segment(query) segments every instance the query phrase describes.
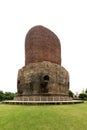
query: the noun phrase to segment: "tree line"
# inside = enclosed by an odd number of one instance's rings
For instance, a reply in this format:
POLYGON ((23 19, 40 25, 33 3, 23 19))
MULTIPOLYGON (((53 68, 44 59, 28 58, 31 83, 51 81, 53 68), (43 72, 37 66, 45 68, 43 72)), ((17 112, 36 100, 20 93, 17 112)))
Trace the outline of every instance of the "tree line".
POLYGON ((75 99, 76 97, 76 99, 79 98, 77 99, 87 100, 87 88, 84 92, 77 95, 75 95, 70 89, 69 92, 69 97, 71 97, 75 99))
POLYGON ((16 93, 8 92, 4 92, 0 90, 0 101, 7 100, 13 100, 13 99, 16 95, 16 93))
POLYGON ((84 99, 82 100, 86 99, 87 101, 87 88, 84 93, 79 94, 79 98, 84 99))

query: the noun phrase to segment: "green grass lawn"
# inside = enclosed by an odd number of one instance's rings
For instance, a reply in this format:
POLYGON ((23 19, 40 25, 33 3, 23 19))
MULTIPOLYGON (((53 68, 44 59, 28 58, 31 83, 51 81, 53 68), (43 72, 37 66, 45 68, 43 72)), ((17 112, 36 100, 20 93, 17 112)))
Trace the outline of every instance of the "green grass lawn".
POLYGON ((28 105, 6 105, 0 104, 0 130, 87 130, 87 102, 81 104, 63 105, 28 105))

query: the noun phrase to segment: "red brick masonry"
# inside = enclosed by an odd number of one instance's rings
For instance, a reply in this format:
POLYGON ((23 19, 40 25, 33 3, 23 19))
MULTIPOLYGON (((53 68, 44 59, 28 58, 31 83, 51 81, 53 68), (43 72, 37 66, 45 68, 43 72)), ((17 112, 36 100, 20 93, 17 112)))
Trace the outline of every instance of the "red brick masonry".
POLYGON ((60 42, 58 38, 53 32, 46 28, 42 26, 36 26, 32 28, 31 28, 27 34, 26 36, 25 43, 25 65, 28 65, 30 63, 35 63, 44 61, 48 61, 59 64, 60 66, 61 64, 61 47, 60 42))

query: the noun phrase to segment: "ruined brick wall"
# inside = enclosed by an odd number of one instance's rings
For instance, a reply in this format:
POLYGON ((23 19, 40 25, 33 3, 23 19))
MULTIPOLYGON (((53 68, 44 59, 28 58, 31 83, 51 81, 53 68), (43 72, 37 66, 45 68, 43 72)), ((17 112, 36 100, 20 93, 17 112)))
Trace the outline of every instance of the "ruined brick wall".
POLYGON ((27 33, 25 41, 25 65, 29 64, 30 63, 35 63, 44 61, 48 61, 59 64, 60 66, 61 64, 61 49, 60 42, 58 38, 53 32, 46 28, 42 26, 36 26, 34 27, 27 33))

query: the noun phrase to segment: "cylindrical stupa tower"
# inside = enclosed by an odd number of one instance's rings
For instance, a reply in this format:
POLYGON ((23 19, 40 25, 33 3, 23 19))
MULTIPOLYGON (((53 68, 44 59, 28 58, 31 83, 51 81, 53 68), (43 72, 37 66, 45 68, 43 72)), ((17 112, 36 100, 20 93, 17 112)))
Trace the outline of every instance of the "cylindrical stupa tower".
POLYGON ((31 29, 29 31, 26 36, 25 41, 25 65, 28 65, 30 63, 35 63, 45 61, 49 61, 53 63, 55 63, 61 65, 61 49, 60 42, 58 38, 53 32, 46 28, 42 26, 36 26, 31 29))
POLYGON ((18 93, 18 97, 15 98, 18 100, 26 100, 30 101, 34 100, 41 101, 45 100, 46 101, 51 99, 52 101, 59 100, 68 100, 69 84, 69 76, 68 72, 65 68, 61 66, 61 48, 60 41, 56 35, 53 32, 46 28, 42 26, 36 26, 32 28, 28 31, 28 32, 25 39, 25 66, 18 71, 17 87, 18 93))

